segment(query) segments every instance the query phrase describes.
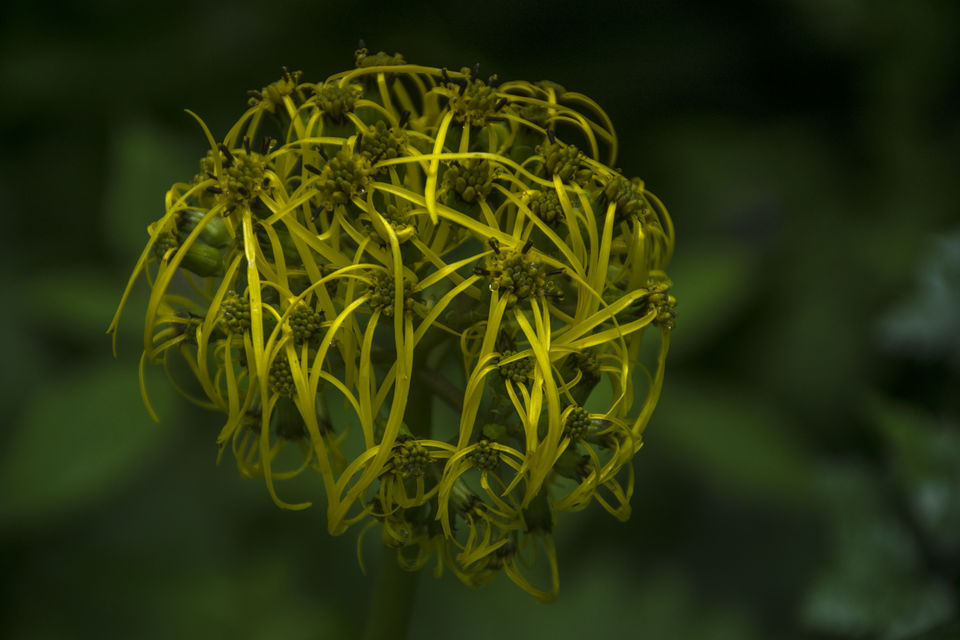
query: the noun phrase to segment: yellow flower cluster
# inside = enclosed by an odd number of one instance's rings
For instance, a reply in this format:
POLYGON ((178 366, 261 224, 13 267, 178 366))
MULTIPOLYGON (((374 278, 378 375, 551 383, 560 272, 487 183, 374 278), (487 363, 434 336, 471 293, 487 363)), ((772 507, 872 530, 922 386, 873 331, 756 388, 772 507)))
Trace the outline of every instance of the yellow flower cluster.
POLYGON ((482 79, 477 68, 450 72, 360 50, 356 67, 313 84, 284 69, 283 79, 251 94, 250 106, 219 142, 199 119, 210 146, 193 180, 171 186, 111 327, 112 333, 135 280, 145 274, 150 287, 141 364, 163 362, 175 385, 193 400, 226 416, 218 438, 221 452, 231 450, 244 477, 261 477, 278 506, 300 510, 311 503, 285 501, 277 482, 311 471, 322 481, 330 534, 378 525, 404 568, 447 567, 469 585, 485 585, 500 571, 542 601, 553 599, 559 587, 553 531, 559 512, 581 510, 595 500, 616 517, 627 519, 633 484, 632 461, 659 395, 676 304, 664 271, 673 247, 673 229, 666 210, 637 177, 629 180, 613 168, 618 142, 608 116, 590 98, 553 84, 482 79))

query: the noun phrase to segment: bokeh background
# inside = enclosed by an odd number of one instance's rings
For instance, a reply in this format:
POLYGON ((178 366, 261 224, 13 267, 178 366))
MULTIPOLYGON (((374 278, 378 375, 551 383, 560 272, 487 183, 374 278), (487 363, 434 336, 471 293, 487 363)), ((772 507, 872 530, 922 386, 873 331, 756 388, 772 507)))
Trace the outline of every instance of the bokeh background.
POLYGON ((361 628, 371 581, 356 567, 356 531, 331 539, 320 508, 292 514, 274 508, 261 482, 241 480, 229 461, 215 466, 218 417, 190 407, 155 376, 151 390, 163 422, 150 422, 135 383, 145 287, 138 288, 122 326, 117 360, 104 332, 168 184, 193 175, 206 142, 184 107, 198 112, 220 136, 243 109, 246 91, 274 81, 285 64, 314 81, 350 66, 357 39, 415 62, 457 68, 474 64, 505 79, 550 79, 595 98, 608 110, 621 136, 623 170, 642 177, 673 213, 679 242, 671 273, 681 311, 663 395, 636 463, 637 487, 632 520, 619 524, 597 508, 559 521, 562 593, 556 605, 539 605, 504 578, 477 592, 450 577, 422 579, 410 638, 634 637, 684 639, 960 637, 960 191, 957 173, 960 138, 960 5, 952 0, 729 0, 438 3, 334 2, 83 2, 7 0, 0 9, 0 252, 3 353, 0 384, 0 636, 7 638, 350 638, 361 628))

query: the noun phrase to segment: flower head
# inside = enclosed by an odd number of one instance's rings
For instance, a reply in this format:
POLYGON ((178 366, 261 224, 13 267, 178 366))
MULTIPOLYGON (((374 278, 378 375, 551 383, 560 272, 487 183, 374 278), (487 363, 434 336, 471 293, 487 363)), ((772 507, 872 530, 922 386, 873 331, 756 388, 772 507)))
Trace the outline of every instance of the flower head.
POLYGON ((631 464, 659 395, 676 303, 664 271, 673 249, 673 229, 665 208, 638 178, 629 179, 613 169, 618 143, 608 116, 590 99, 554 84, 481 79, 477 68, 456 71, 408 64, 400 55, 372 54, 358 50, 355 67, 314 84, 284 69, 282 78, 255 92, 236 124, 219 141, 199 119, 208 142, 197 176, 169 188, 164 213, 154 224, 117 314, 118 318, 134 280, 144 273, 151 288, 145 322, 144 361, 164 363, 173 354, 186 359, 203 396, 190 398, 222 414, 220 452, 232 451, 243 475, 262 477, 275 503, 293 510, 311 505, 282 499, 279 482, 302 473, 318 473, 324 487, 329 531, 338 535, 354 524, 378 525, 403 566, 416 570, 434 559, 470 585, 484 585, 501 572, 542 601, 554 598, 560 582, 553 533, 559 511, 579 511, 595 500, 618 518, 627 518, 633 485, 631 464), (457 414, 455 422, 432 420, 433 398, 444 400, 457 414), (530 570, 538 556, 546 558, 546 583, 538 585, 530 570), (601 405, 592 395, 601 386, 611 399, 601 405))

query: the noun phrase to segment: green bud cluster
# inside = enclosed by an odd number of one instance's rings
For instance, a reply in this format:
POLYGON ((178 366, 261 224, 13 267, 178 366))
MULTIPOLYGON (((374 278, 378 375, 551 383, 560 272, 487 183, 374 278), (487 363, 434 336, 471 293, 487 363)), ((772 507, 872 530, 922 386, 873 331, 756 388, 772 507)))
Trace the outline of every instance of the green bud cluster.
POLYGON ((393 455, 393 470, 404 478, 423 475, 431 462, 431 458, 427 449, 422 446, 416 439, 406 439, 395 444, 393 455))
POLYGON ((547 191, 533 191, 528 197, 527 205, 535 215, 549 225, 554 225, 558 224, 564 220, 564 215, 561 203, 556 191, 551 190, 547 191))
POLYGON ((341 121, 346 113, 353 111, 359 95, 359 89, 351 86, 325 85, 316 92, 314 100, 326 116, 337 122, 341 121))
POLYGON ((282 78, 266 86, 259 91, 253 90, 248 92, 250 96, 249 105, 258 107, 270 113, 277 113, 284 108, 284 99, 294 95, 298 87, 301 75, 301 71, 289 72, 284 66, 282 78))
POLYGON ((271 366, 268 377, 268 382, 271 389, 280 396, 292 396, 294 391, 294 383, 289 362, 286 357, 281 355, 276 358, 271 366))
POLYGON ((156 257, 162 259, 170 249, 176 249, 179 245, 175 236, 171 231, 159 233, 153 246, 153 252, 156 257))
MULTIPOLYGON (((516 384, 525 384, 529 381, 530 375, 533 369, 533 363, 528 357, 498 365, 498 371, 500 375, 504 380, 508 380, 516 384)), ((508 349, 502 352, 499 359, 501 361, 513 356, 516 352, 508 349)))
POLYGON ((582 165, 582 154, 575 145, 565 145, 558 140, 552 140, 537 147, 537 151, 543 156, 546 175, 550 177, 559 176, 561 180, 580 183, 588 181, 591 177, 591 171, 582 165))
POLYGON ((568 436, 573 440, 580 440, 587 434, 591 426, 592 422, 587 411, 582 407, 576 406, 568 415, 564 424, 564 434, 568 436))
POLYGON ((201 172, 195 179, 198 183, 203 181, 210 175, 214 175, 216 168, 215 154, 219 155, 223 173, 218 185, 208 187, 207 191, 214 201, 224 202, 227 210, 232 210, 239 206, 256 202, 270 180, 267 174, 267 157, 255 152, 231 152, 225 148, 215 151, 211 150, 201 162, 201 172))
POLYGON ((500 460, 498 454, 493 447, 490 441, 482 438, 477 444, 477 448, 470 454, 473 465, 478 469, 482 471, 492 472, 496 470, 500 460))
POLYGON ((363 195, 371 173, 369 161, 364 155, 355 153, 350 145, 345 144, 335 157, 331 158, 322 169, 313 186, 317 192, 318 203, 327 210, 332 211, 338 206, 350 203, 353 197, 363 195))
POLYGON ((552 280, 548 279, 548 267, 529 252, 522 248, 506 250, 499 249, 492 255, 488 257, 486 269, 489 279, 489 290, 499 291, 508 297, 508 306, 512 306, 519 302, 531 297, 538 298, 545 296, 561 296, 552 280))
POLYGON ((362 138, 361 143, 361 154, 365 156, 370 163, 381 160, 390 160, 400 156, 407 143, 407 137, 402 129, 395 127, 390 127, 382 120, 376 122, 362 138))
POLYGON ((678 313, 676 309, 677 303, 676 298, 668 293, 672 283, 669 279, 661 278, 652 278, 648 281, 646 289, 647 293, 642 299, 644 315, 655 310, 656 314, 653 324, 668 330, 675 328, 678 313))
POLYGON ((443 190, 455 192, 457 196, 465 202, 471 204, 488 196, 492 188, 495 175, 493 167, 489 161, 484 159, 475 160, 471 159, 451 166, 445 172, 443 178, 443 190))
POLYGON ((374 54, 370 54, 366 47, 361 47, 355 53, 355 63, 357 67, 378 67, 398 65, 404 65, 405 61, 402 55, 398 53, 390 55, 382 51, 374 54))
MULTIPOLYGON (((377 272, 372 276, 372 281, 367 290, 368 297, 367 302, 371 309, 379 310, 387 317, 394 315, 395 281, 394 277, 383 272, 377 272)), ((412 284, 406 281, 403 285, 403 311, 411 311, 415 302, 415 295, 412 284)))
POLYGON ((323 319, 320 313, 303 303, 298 303, 290 314, 289 323, 296 343, 301 343, 309 341, 321 328, 323 319))
MULTIPOLYGON (((478 127, 483 126, 490 118, 495 117, 501 97, 492 85, 497 81, 495 75, 486 83, 478 78, 464 80, 457 84, 448 84, 449 89, 456 92, 455 96, 450 99, 455 122, 478 127)), ((466 76, 471 77, 471 69, 464 68, 460 71, 466 76)))
POLYGON ((243 301, 235 291, 229 291, 221 303, 221 310, 223 322, 229 331, 236 334, 241 334, 250 329, 251 323, 250 316, 251 318, 249 302, 243 301))
POLYGON ((604 189, 604 195, 607 201, 617 204, 616 213, 618 219, 637 217, 643 219, 648 218, 653 215, 653 211, 643 196, 644 184, 640 178, 634 178, 628 181, 623 176, 616 176, 609 181, 604 189))
POLYGON ((281 78, 253 92, 237 122, 218 137, 197 118, 206 139, 197 176, 185 166, 184 181, 171 185, 111 326, 113 334, 136 279, 145 273, 150 289, 143 334, 144 361, 163 365, 174 376, 169 355, 188 362, 173 384, 224 419, 217 441, 222 453, 232 452, 243 477, 262 477, 274 502, 286 509, 307 508, 310 501, 286 502, 286 493, 307 492, 313 484, 280 485, 300 473, 318 474, 329 532, 339 535, 356 523, 376 525, 404 568, 415 570, 433 562, 473 587, 487 584, 501 572, 541 601, 553 600, 559 587, 554 532, 558 513, 580 511, 595 501, 620 520, 630 515, 631 465, 659 396, 676 309, 666 272, 675 240, 668 211, 639 178, 629 179, 615 168, 619 142, 609 117, 592 99, 551 82, 483 80, 477 67, 454 70, 406 63, 400 54, 372 53, 363 46, 355 53, 356 66, 313 83, 284 68, 281 78), (527 569, 539 559, 549 564, 549 584, 534 585, 527 569), (431 422, 433 401, 447 403, 457 419, 431 422))

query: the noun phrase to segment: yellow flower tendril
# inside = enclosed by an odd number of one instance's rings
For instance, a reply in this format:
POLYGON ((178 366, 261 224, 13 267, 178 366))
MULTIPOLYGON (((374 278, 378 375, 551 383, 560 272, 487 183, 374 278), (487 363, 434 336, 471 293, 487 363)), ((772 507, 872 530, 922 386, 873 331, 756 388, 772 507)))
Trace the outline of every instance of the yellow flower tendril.
POLYGON ((219 142, 197 116, 209 145, 194 179, 171 186, 109 330, 113 334, 132 286, 144 274, 149 284, 141 375, 146 362, 161 363, 186 397, 226 416, 217 441, 221 452, 232 451, 243 476, 262 478, 274 502, 285 509, 303 509, 311 503, 285 501, 279 482, 303 473, 318 473, 324 488, 330 534, 341 534, 352 524, 381 525, 383 542, 396 549, 403 568, 448 567, 467 585, 485 585, 501 571, 540 601, 555 599, 559 583, 553 532, 558 512, 581 510, 595 500, 619 520, 629 517, 633 480, 631 464, 660 392, 676 306, 665 271, 675 240, 667 210, 639 178, 628 179, 613 168, 618 142, 608 117, 592 99, 548 82, 481 80, 477 68, 454 71, 405 63, 400 55, 356 54, 357 67, 312 84, 292 72, 252 95, 248 109, 219 142), (434 399, 451 407, 457 418, 433 420, 434 399))

